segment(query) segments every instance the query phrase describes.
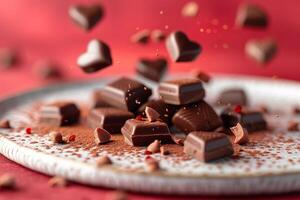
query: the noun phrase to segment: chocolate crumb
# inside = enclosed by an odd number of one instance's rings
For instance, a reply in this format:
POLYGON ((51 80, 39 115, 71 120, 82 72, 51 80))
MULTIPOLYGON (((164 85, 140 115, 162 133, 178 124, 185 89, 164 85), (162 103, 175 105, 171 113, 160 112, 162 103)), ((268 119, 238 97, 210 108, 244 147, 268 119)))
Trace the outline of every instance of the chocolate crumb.
POLYGON ((166 147, 162 146, 160 148, 160 154, 163 156, 171 154, 170 153, 170 151, 164 148, 166 147))
POLYGON ((299 122, 293 121, 289 121, 288 124, 287 130, 290 131, 298 131, 299 130, 298 123, 299 122))
POLYGON ((52 142, 58 144, 62 144, 64 142, 63 139, 62 135, 61 133, 56 131, 53 131, 49 133, 50 138, 52 142))
POLYGON ((58 187, 63 188, 61 187, 66 187, 68 184, 67 180, 65 178, 57 176, 56 176, 52 178, 48 181, 49 186, 52 187, 58 187))
POLYGON ((150 31, 146 29, 142 30, 136 33, 131 37, 131 41, 134 43, 137 43, 144 44, 148 43, 150 35, 150 31))
POLYGON ((11 189, 15 188, 16 185, 15 178, 13 175, 8 174, 4 174, 0 176, 0 189, 11 189))
POLYGON ((161 142, 162 141, 156 140, 150 144, 147 148, 147 151, 150 151, 152 153, 156 153, 160 152, 161 142))
POLYGON ((114 200, 127 200, 128 198, 127 194, 123 191, 120 191, 118 190, 113 192, 109 195, 109 199, 114 200))
POLYGON ((0 123, 0 128, 7 129, 11 128, 9 120, 1 120, 0 123))
POLYGON ((107 165, 111 165, 112 163, 111 159, 107 156, 102 156, 98 158, 96 162, 96 163, 98 167, 107 165))

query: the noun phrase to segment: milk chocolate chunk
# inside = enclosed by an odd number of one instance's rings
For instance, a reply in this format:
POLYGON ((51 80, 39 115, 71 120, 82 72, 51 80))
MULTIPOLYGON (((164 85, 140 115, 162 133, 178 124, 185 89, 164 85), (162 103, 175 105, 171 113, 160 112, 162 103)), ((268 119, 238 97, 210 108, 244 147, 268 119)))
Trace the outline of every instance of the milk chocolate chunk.
POLYGON ((86 73, 92 73, 98 71, 111 65, 112 65, 113 60, 112 62, 111 52, 109 46, 105 43, 96 39, 94 39, 89 42, 87 49, 87 51, 81 55, 79 57, 77 61, 78 66, 86 73))
POLYGON ((227 89, 221 92, 221 93, 218 99, 218 104, 225 105, 242 105, 240 106, 247 105, 248 103, 248 101, 246 93, 243 89, 234 88, 232 89, 227 89))
POLYGON ((134 112, 135 111, 144 103, 145 103, 152 94, 152 90, 141 83, 137 81, 129 79, 129 78, 122 77, 104 87, 102 94, 106 102, 112 106, 126 110, 134 112))
POLYGON ((267 124, 261 112, 247 110, 243 109, 239 112, 236 112, 234 109, 230 108, 226 108, 221 114, 221 118, 223 122, 223 126, 226 128, 234 127, 235 126, 239 123, 250 133, 251 132, 266 130, 267 128, 267 124))
POLYGON ((239 7, 236 19, 236 24, 241 27, 252 27, 263 28, 267 27, 268 23, 269 23, 268 18, 268 16, 264 9, 257 5, 251 4, 245 4, 239 7))
POLYGON ((228 138, 224 133, 210 132, 204 132, 198 131, 196 132, 192 132, 189 134, 184 142, 184 152, 189 155, 203 162, 207 162, 226 157, 231 156, 233 153, 233 148, 231 143, 228 138))
POLYGON ((253 39, 248 41, 245 46, 245 51, 248 56, 249 57, 258 62, 263 64, 268 62, 274 57, 277 52, 277 45, 275 41, 275 40, 268 38, 266 39, 253 39))
POLYGON ((103 16, 103 9, 101 5, 88 5, 90 6, 82 5, 76 5, 69 8, 69 14, 72 20, 83 29, 88 30, 92 29, 100 20, 103 16))
POLYGON ((177 109, 177 106, 172 105, 168 104, 166 104, 163 100, 159 99, 156 100, 152 99, 154 100, 150 100, 144 104, 139 108, 138 113, 140 113, 144 116, 146 116, 145 112, 145 108, 148 107, 149 107, 157 111, 160 115, 160 117, 159 118, 164 122, 168 124, 169 124, 173 123, 171 122, 172 118, 175 113, 177 109))
POLYGON ((136 70, 138 74, 146 78, 156 82, 160 81, 164 75, 167 69, 167 63, 166 59, 162 58, 157 58, 159 59, 140 59, 138 63, 137 62, 137 66, 136 70))
POLYGON ((95 90, 94 92, 93 90, 92 97, 92 106, 93 108, 104 107, 111 107, 103 98, 102 94, 102 90, 95 90))
POLYGON ((91 110, 88 116, 87 121, 88 126, 94 129, 98 128, 99 127, 103 129, 104 129, 110 133, 120 133, 121 128, 127 120, 134 117, 134 115, 130 112, 123 110, 115 108, 96 108, 91 110))
POLYGON ((60 126, 64 126, 73 124, 78 122, 80 117, 80 111, 76 105, 74 103, 70 102, 65 102, 61 101, 63 102, 57 102, 50 104, 42 106, 39 113, 40 114, 40 118, 39 119, 40 123, 58 127, 60 126))
POLYGON ((180 31, 175 31, 177 32, 173 32, 167 37, 166 42, 166 47, 167 49, 169 54, 173 61, 178 62, 186 62, 195 60, 202 50, 202 47, 197 43, 190 40, 189 39, 184 33, 180 31))
POLYGON ((172 121, 176 128, 183 132, 188 133, 194 131, 212 131, 221 126, 222 125, 222 121, 212 107, 204 101, 199 101, 199 102, 191 105, 185 106, 178 110, 175 114, 172 119, 172 121))
POLYGON ((126 143, 133 146, 146 146, 150 144, 156 140, 158 140, 162 143, 173 143, 172 138, 170 132, 166 123, 158 121, 152 122, 145 120, 129 119, 122 128, 121 131, 124 137, 126 143))
POLYGON ((180 79, 168 81, 160 83, 158 90, 159 94, 163 100, 167 103, 175 105, 180 105, 192 103, 196 102, 203 99, 205 95, 205 91, 203 87, 202 83, 203 82, 198 79, 192 78, 188 78, 184 79, 180 79))

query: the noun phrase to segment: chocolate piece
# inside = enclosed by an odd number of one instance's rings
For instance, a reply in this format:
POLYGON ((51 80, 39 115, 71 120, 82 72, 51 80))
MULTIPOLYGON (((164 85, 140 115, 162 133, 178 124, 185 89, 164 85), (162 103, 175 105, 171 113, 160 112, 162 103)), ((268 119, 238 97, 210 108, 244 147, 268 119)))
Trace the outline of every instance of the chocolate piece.
POLYGON ((4 174, 0 176, 0 189, 14 189, 16 187, 16 183, 15 178, 13 175, 8 174, 4 174))
POLYGON ((245 47, 245 51, 248 56, 253 59, 262 64, 266 63, 272 59, 275 55, 277 52, 277 45, 275 41, 273 39, 268 38, 266 39, 257 40, 257 39, 250 40, 246 43, 245 47))
POLYGON ((56 144, 61 144, 65 141, 63 141, 63 137, 61 133, 56 131, 53 131, 49 133, 50 138, 53 143, 56 144))
POLYGON ((242 127, 240 123, 237 123, 237 125, 233 127, 230 128, 230 131, 234 134, 235 138, 234 143, 237 144, 244 144, 248 142, 249 140, 248 134, 247 130, 242 127))
POLYGON ((245 4, 239 7, 236 19, 236 23, 238 26, 245 27, 250 27, 263 28, 267 27, 268 23, 268 17, 266 12, 260 7, 257 5, 245 4))
POLYGON ((225 128, 229 128, 237 125, 237 123, 240 123, 249 133, 252 132, 266 130, 267 128, 267 124, 261 112, 253 111, 242 110, 239 112, 234 111, 232 108, 226 108, 221 114, 221 118, 223 122, 223 125, 225 128))
POLYGON ((159 94, 163 100, 167 103, 175 105, 180 105, 192 103, 196 102, 203 99, 205 95, 205 91, 200 80, 192 78, 188 79, 181 79, 168 81, 160 83, 158 90, 159 94))
POLYGON ((101 41, 94 39, 89 42, 86 52, 79 56, 77 63, 85 73, 92 73, 109 66, 112 65, 112 61, 110 49, 108 45, 101 41))
POLYGON ((155 31, 154 29, 151 33, 151 39, 155 42, 159 42, 164 40, 166 36, 165 35, 161 30, 157 29, 155 31))
POLYGON ((35 65, 34 67, 36 75, 43 79, 47 79, 58 78, 62 76, 60 69, 59 71, 60 66, 52 61, 48 60, 40 60, 33 65, 35 65))
POLYGON ((157 58, 159 59, 148 60, 150 59, 140 59, 137 65, 137 66, 136 70, 138 74, 144 77, 154 81, 157 82, 161 80, 165 73, 167 68, 167 63, 166 59, 162 58, 157 58))
POLYGON ((171 135, 168 128, 167 124, 164 123, 159 121, 151 122, 143 120, 132 119, 128 119, 122 128, 121 131, 125 139, 125 142, 130 145, 135 146, 146 146, 153 142, 154 140, 158 140, 162 143, 173 143, 171 135))
POLYGON ((298 122, 294 121, 289 121, 288 123, 287 130, 292 132, 293 131, 299 131, 299 127, 298 122))
POLYGON ((193 1, 186 3, 182 9, 181 13, 183 17, 196 17, 198 14, 199 8, 197 3, 193 1))
POLYGON ((1 49, 0 50, 0 68, 7 69, 17 64, 19 59, 18 60, 18 56, 17 54, 14 50, 5 48, 1 49))
POLYGON ((227 89, 221 92, 221 93, 218 99, 218 104, 223 105, 247 105, 248 103, 248 101, 246 93, 243 89, 237 89, 233 88, 235 89, 227 89))
POLYGON ((91 5, 87 6, 83 5, 76 5, 69 8, 69 14, 72 20, 78 25, 82 28, 86 30, 90 30, 99 22, 103 15, 103 9, 101 5, 91 5))
POLYGON ((116 191, 115 191, 108 196, 110 197, 106 199, 115 200, 129 200, 128 196, 124 191, 120 191, 118 190, 116 191))
POLYGON ((96 162, 98 167, 104 166, 107 165, 111 165, 112 163, 111 159, 107 156, 102 156, 98 158, 96 162))
POLYGON ((106 102, 112 106, 116 107, 130 111, 135 111, 144 103, 145 103, 152 94, 152 90, 141 83, 137 82, 139 81, 132 80, 128 78, 122 77, 104 87, 102 94, 106 102))
POLYGON ((40 123, 59 127, 60 126, 70 125, 78 122, 79 120, 80 115, 80 111, 77 106, 73 103, 69 102, 56 102, 54 103, 42 106, 40 112, 40 117, 39 119, 40 123))
POLYGON ((209 75, 206 73, 202 71, 196 70, 195 70, 192 72, 193 76, 194 77, 202 81, 202 82, 209 83, 211 79, 210 75, 209 75))
POLYGON ((202 50, 202 47, 197 43, 189 40, 187 36, 182 32, 180 31, 175 31, 177 32, 173 32, 167 37, 166 42, 166 47, 170 56, 171 56, 172 60, 176 62, 186 62, 195 60, 202 50))
POLYGON ((140 114, 141 112, 143 116, 146 116, 144 111, 146 107, 149 107, 157 111, 160 115, 160 119, 166 123, 168 124, 172 124, 171 123, 172 118, 175 113, 177 109, 178 108, 172 105, 166 104, 163 100, 159 99, 157 100, 150 100, 141 106, 138 111, 140 114))
POLYGON ((62 177, 56 176, 52 178, 48 181, 48 185, 51 187, 57 187, 62 188, 67 186, 68 185, 68 181, 64 178, 62 177))
POLYGON ((111 140, 111 136, 110 133, 103 129, 98 127, 98 128, 95 129, 94 132, 95 143, 98 144, 103 144, 107 143, 111 140))
POLYGON ((147 119, 151 122, 155 121, 159 119, 160 115, 157 111, 150 107, 146 106, 145 113, 147 117, 147 119))
POLYGON ((134 43, 137 43, 144 44, 148 43, 150 36, 150 31, 146 29, 142 30, 136 33, 131 37, 131 41, 134 43))
POLYGON ((149 145, 147 148, 147 151, 150 151, 152 153, 156 153, 160 152, 161 142, 158 140, 156 140, 150 144, 149 145))
POLYGON ((203 162, 207 162, 218 159, 226 157, 232 155, 234 151, 231 143, 226 135, 222 133, 212 132, 191 132, 187 137, 184 143, 184 152, 203 162))
POLYGON ((0 123, 0 128, 7 129, 11 128, 9 120, 1 120, 0 123))
POLYGON ((102 90, 95 90, 94 92, 93 90, 92 97, 92 103, 93 101, 92 106, 94 108, 107 107, 111 107, 103 98, 102 94, 102 90))
POLYGON ((173 116, 172 121, 176 128, 186 133, 188 133, 194 131, 212 131, 221 126, 222 125, 222 121, 212 107, 204 101, 200 101, 200 102, 190 105, 186 106, 182 108, 173 116))
POLYGON ((88 126, 94 129, 98 128, 99 127, 104 129, 110 133, 120 133, 121 128, 127 120, 134 117, 135 116, 131 113, 127 111, 115 108, 95 108, 97 109, 92 109, 88 116, 87 121, 88 126))

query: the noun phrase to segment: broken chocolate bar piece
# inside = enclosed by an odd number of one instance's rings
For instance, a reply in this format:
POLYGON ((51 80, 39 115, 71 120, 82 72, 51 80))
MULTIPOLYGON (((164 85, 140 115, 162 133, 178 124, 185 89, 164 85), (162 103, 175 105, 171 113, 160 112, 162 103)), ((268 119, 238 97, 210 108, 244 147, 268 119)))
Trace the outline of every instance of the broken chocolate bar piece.
POLYGON ((268 23, 268 18, 267 14, 264 9, 258 6, 258 5, 249 4, 245 4, 239 7, 236 19, 236 24, 241 27, 252 27, 263 28, 267 27, 268 23))
POLYGON ((167 67, 167 63, 166 59, 162 58, 159 58, 157 59, 152 60, 148 59, 140 59, 137 65, 137 66, 136 70, 138 74, 146 78, 156 82, 160 81, 164 75, 166 71, 167 67))
POLYGON ((170 132, 166 123, 158 121, 153 122, 149 122, 148 120, 146 120, 128 119, 122 128, 121 131, 124 137, 126 143, 133 146, 146 146, 157 140, 161 141, 161 143, 173 143, 173 141, 170 132))
POLYGON ((272 39, 269 38, 265 39, 256 39, 250 40, 246 43, 245 47, 245 51, 248 56, 258 62, 263 64, 268 62, 269 61, 274 57, 277 52, 277 45, 275 41, 272 39))
POLYGON ((128 78, 123 77, 105 86, 102 95, 106 102, 112 106, 126 110, 134 112, 135 111, 144 103, 145 103, 152 94, 152 90, 141 83, 137 82, 139 81, 132 80, 128 78))
POLYGON ((174 62, 186 62, 195 60, 198 56, 202 50, 202 47, 197 43, 190 40, 189 39, 184 33, 180 31, 175 31, 177 32, 173 32, 167 37, 166 42, 166 47, 170 56, 174 62))
POLYGON ((183 107, 176 112, 172 119, 172 121, 176 128, 186 133, 188 133, 194 131, 212 131, 216 129, 221 126, 222 126, 222 121, 212 107, 204 101, 200 101, 200 102, 186 106, 183 107))
POLYGON ((99 22, 103 15, 103 9, 101 5, 88 5, 90 6, 82 5, 76 5, 69 8, 69 14, 72 20, 78 25, 82 28, 86 30, 90 30, 91 29, 99 22))
POLYGON ((266 130, 267 128, 267 124, 264 118, 262 113, 257 111, 251 111, 243 109, 239 112, 236 112, 234 109, 230 108, 226 108, 221 114, 221 118, 223 122, 223 126, 226 128, 230 128, 236 126, 239 122, 249 133, 252 132, 266 130))
POLYGON ((56 102, 54 103, 42 106, 39 113, 39 119, 40 123, 54 126, 58 127, 61 126, 70 125, 78 122, 80 117, 80 111, 76 105, 74 103, 70 102, 56 102))
POLYGON ((198 131, 196 132, 192 132, 189 134, 184 142, 184 152, 189 155, 203 162, 207 162, 218 159, 230 156, 233 154, 233 148, 231 143, 229 139, 224 133, 210 132, 202 132, 198 131))
POLYGON ((102 90, 95 90, 94 92, 93 90, 92 97, 92 106, 93 108, 106 107, 111 107, 103 98, 102 94, 102 90))
POLYGON ((239 105, 244 106, 248 104, 247 96, 244 90, 240 89, 227 89, 223 91, 222 91, 218 99, 218 104, 223 105, 239 105))
POLYGON ((192 78, 188 78, 184 79, 172 80, 170 81, 162 82, 159 86, 158 90, 159 94, 163 100, 167 103, 175 105, 182 105, 196 102, 203 99, 205 95, 205 91, 203 87, 202 83, 203 82, 198 79, 192 78))
POLYGON ((157 111, 160 115, 160 119, 166 123, 169 124, 173 123, 171 122, 172 118, 175 113, 177 109, 177 106, 172 105, 168 104, 166 104, 163 100, 159 99, 157 100, 150 100, 144 104, 139 108, 138 113, 140 113, 144 116, 146 116, 145 113, 145 109, 147 106, 157 111))
POLYGON ((115 108, 96 108, 91 110, 88 116, 87 121, 88 126, 94 129, 98 128, 99 127, 104 129, 110 133, 120 133, 121 128, 127 120, 133 118, 134 116, 133 114, 127 111, 115 108))

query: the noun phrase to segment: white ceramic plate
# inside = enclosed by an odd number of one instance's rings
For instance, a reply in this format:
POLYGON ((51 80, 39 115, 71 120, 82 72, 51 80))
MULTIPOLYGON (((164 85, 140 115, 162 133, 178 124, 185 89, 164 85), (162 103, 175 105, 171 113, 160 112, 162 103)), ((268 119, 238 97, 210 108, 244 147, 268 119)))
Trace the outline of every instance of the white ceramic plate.
MULTIPOLYGON (((278 193, 300 191, 300 150, 299 146, 300 132, 285 133, 279 128, 274 131, 267 140, 263 144, 259 143, 245 146, 240 159, 226 159, 211 163, 205 164, 193 159, 179 162, 175 155, 161 159, 160 155, 153 155, 159 160, 163 171, 156 173, 149 173, 144 170, 143 151, 138 154, 126 153, 122 156, 111 155, 115 166, 95 168, 95 158, 91 157, 83 148, 75 153, 81 157, 72 154, 72 146, 67 149, 60 146, 48 147, 51 143, 48 137, 40 137, 36 135, 27 135, 22 132, 12 132, 5 130, 0 130, 0 153, 12 160, 30 169, 50 175, 58 175, 63 176, 73 181, 89 185, 123 189, 139 192, 166 194, 205 194, 212 195, 278 193), (262 156, 253 156, 257 150, 262 156)), ((239 87, 245 89, 252 105, 266 104, 270 108, 281 113, 279 117, 275 115, 266 116, 276 124, 285 125, 290 116, 291 108, 295 105, 300 106, 300 84, 296 82, 252 77, 218 75, 206 88, 207 94, 206 101, 213 102, 216 98, 217 94, 225 88, 239 87)), ((48 101, 62 99, 71 99, 82 102, 89 101, 91 90, 99 88, 112 79, 105 80, 54 86, 19 95, 0 101, 0 118, 12 118, 16 121, 23 121, 28 122, 29 119, 24 111, 35 101, 48 101)))

